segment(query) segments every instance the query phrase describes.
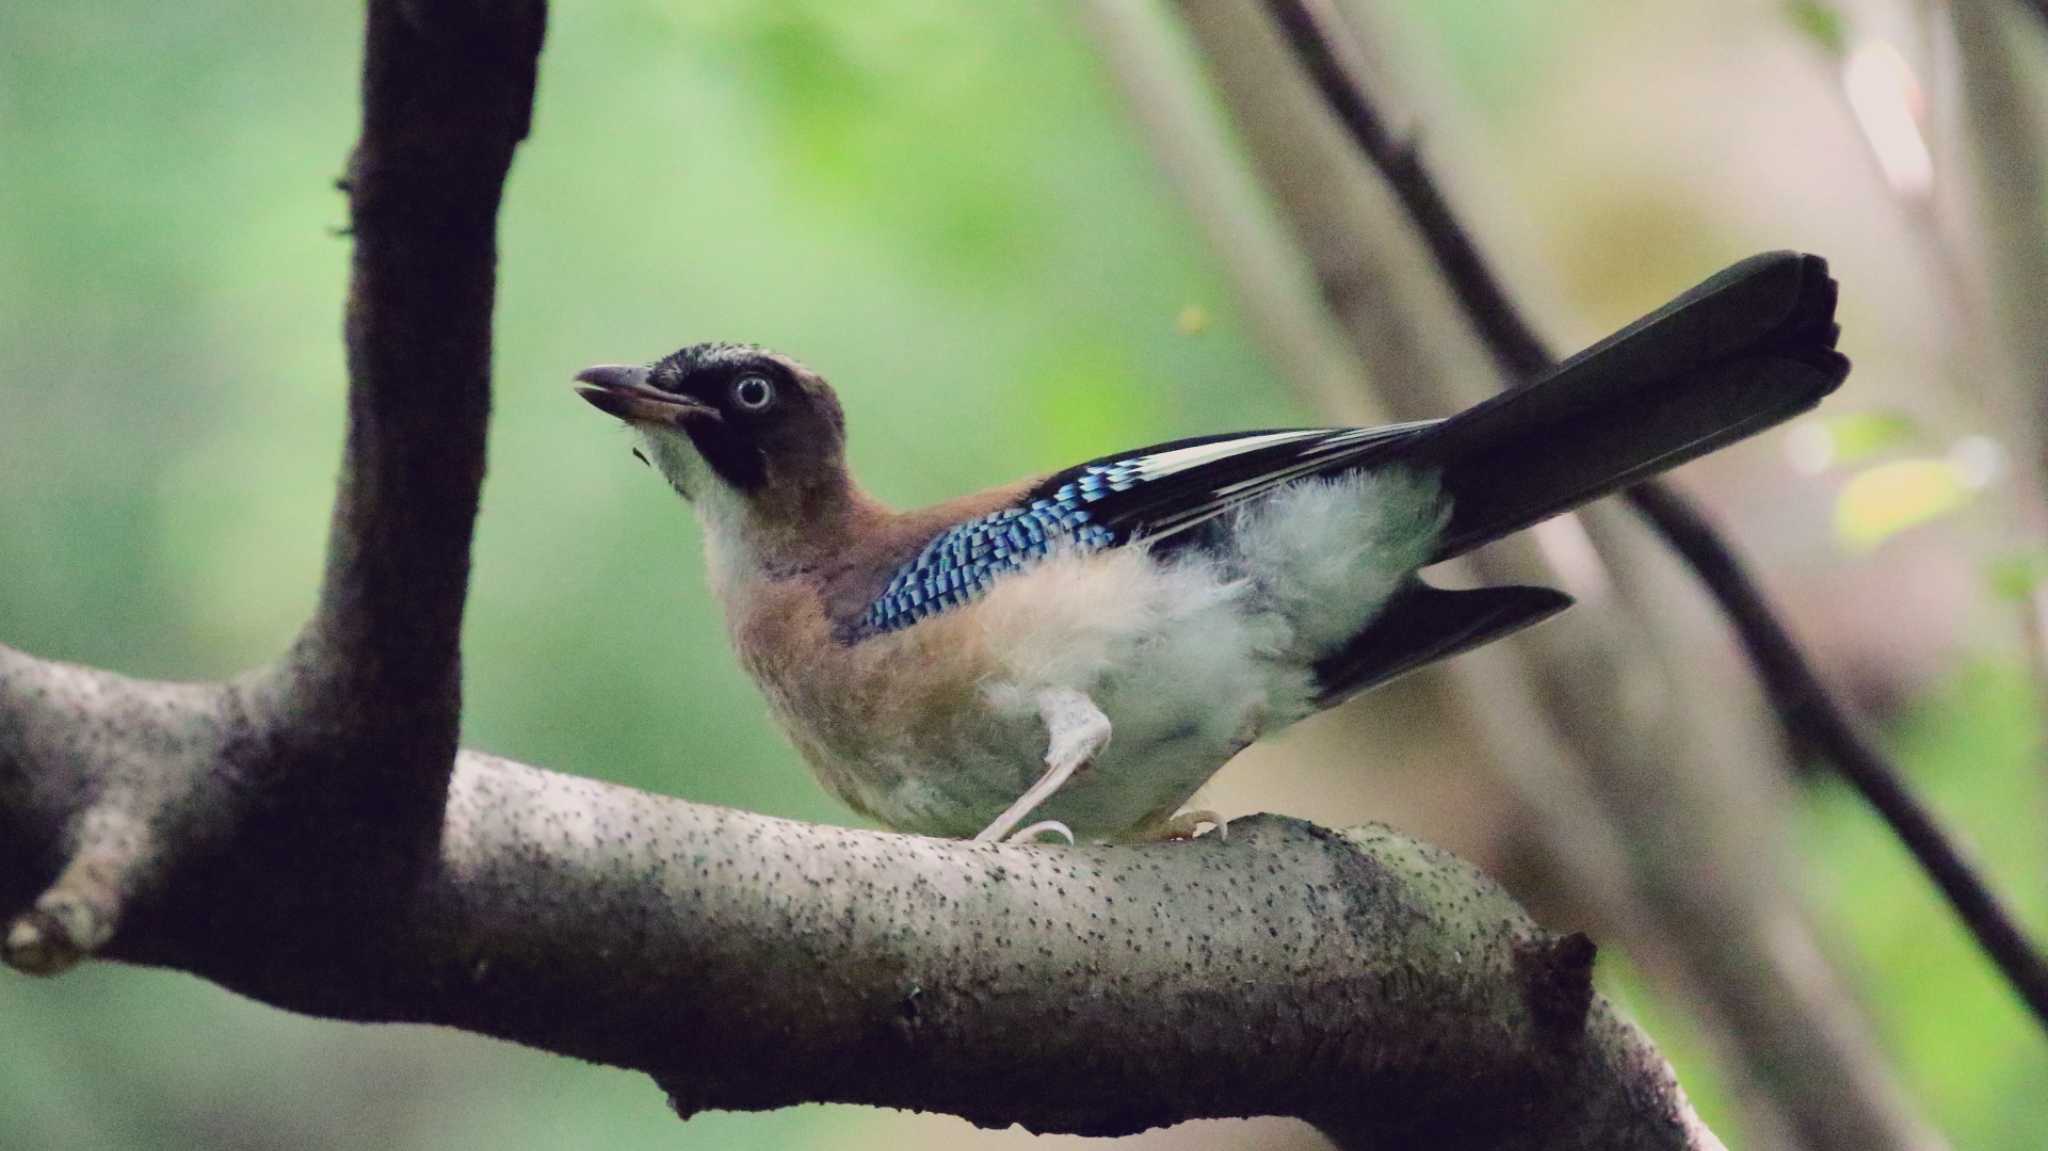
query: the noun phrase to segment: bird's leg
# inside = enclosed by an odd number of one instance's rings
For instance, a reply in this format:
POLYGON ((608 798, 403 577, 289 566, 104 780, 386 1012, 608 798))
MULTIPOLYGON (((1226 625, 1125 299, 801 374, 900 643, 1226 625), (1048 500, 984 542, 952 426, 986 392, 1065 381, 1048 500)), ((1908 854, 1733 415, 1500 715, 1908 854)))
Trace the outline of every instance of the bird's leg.
MULTIPOLYGON (((1003 840, 1038 807, 1060 789, 1078 771, 1089 764, 1108 742, 1112 730, 1109 720, 1086 694, 1069 688, 1044 690, 1039 697, 1039 712, 1049 734, 1045 773, 990 825, 974 837, 979 842, 1003 840)), ((1043 824, 1034 826, 1033 831, 1048 829, 1043 824)))

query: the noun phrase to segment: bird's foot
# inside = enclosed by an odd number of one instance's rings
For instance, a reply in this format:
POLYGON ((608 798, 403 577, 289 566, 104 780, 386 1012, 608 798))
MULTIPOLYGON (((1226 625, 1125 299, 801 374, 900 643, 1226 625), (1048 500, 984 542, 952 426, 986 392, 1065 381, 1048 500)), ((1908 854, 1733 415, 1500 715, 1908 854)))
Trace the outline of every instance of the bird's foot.
POLYGON ((1140 837, 1143 842, 1159 842, 1195 839, 1201 834, 1200 828, 1205 825, 1213 829, 1213 833, 1220 839, 1228 840, 1228 821, 1215 811, 1203 809, 1181 812, 1156 825, 1140 837))

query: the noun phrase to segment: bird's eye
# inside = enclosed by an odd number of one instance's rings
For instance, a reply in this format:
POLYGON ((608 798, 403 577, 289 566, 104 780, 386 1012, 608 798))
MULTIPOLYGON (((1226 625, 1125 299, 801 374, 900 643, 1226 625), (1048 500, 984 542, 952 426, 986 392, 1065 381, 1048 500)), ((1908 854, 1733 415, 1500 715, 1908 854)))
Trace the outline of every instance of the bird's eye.
POLYGON ((736 380, 732 386, 733 401, 739 409, 750 412, 759 412, 765 410, 773 403, 775 392, 772 382, 761 375, 747 375, 736 380))

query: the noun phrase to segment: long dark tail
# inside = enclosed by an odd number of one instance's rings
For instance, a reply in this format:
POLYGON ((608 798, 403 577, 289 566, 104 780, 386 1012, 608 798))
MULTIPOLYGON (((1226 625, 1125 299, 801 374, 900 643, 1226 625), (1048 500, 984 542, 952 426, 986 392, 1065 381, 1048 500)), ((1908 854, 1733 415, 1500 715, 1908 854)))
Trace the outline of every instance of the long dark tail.
MULTIPOLYGON (((1452 513, 1433 558, 1447 559, 1807 412, 1848 375, 1849 361, 1834 349, 1836 288, 1821 257, 1777 251, 1739 262, 1650 315, 1562 363, 1546 376, 1496 397, 1377 452, 1371 466, 1399 465, 1437 473, 1452 513)), ((1528 587, 1447 592, 1417 582, 1344 648, 1317 666, 1325 701, 1333 702, 1435 659, 1490 641, 1553 614, 1570 602, 1561 593, 1528 587)))
POLYGON ((1820 257, 1780 251, 1753 257, 1727 269, 1654 313, 1564 362, 1549 374, 1445 420, 1397 451, 1401 463, 1437 471, 1454 510, 1435 557, 1448 558, 1778 424, 1813 407, 1847 377, 1849 361, 1834 349, 1836 287, 1820 257))

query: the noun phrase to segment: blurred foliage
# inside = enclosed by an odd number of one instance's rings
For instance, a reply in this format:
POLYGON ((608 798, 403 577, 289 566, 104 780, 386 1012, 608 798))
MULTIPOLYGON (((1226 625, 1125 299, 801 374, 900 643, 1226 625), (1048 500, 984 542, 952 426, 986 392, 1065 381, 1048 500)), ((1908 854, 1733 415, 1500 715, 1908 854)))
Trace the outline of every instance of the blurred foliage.
POLYGON ((1841 56, 1847 49, 1848 37, 1848 21, 1837 6, 1817 0, 1786 0, 1783 6, 1786 18, 1797 31, 1831 55, 1841 56))
MULTIPOLYGON (((1886 1050, 1921 1095, 1955 1147, 2037 1147, 2048 1120, 2048 1047, 2030 1018, 1898 843, 1870 815, 1860 799, 1837 780, 1824 779, 1803 819, 1812 903, 1862 989, 1886 1050)), ((2041 716, 2034 684, 2018 665, 1981 665, 1968 670, 1913 710, 1896 731, 1895 748, 1922 795, 1999 884, 2037 940, 2048 935, 2048 837, 2044 837, 2041 782, 2048 717, 2041 716)))
POLYGON ((1839 413, 1823 413, 1803 426, 1817 431, 1826 439, 1827 465, 1844 466, 1860 463, 1920 440, 1923 434, 1911 416, 1902 412, 1882 410, 1851 411, 1839 413))
POLYGON ((1992 593, 2001 600, 2024 601, 2044 588, 2048 588, 2048 547, 2035 547, 1996 557, 1990 565, 1987 574, 1992 593))
MULTIPOLYGON (((579 2, 555 4, 534 135, 516 163, 504 216, 495 422, 468 624, 466 740, 500 753, 693 798, 816 819, 848 820, 806 777, 726 654, 685 509, 565 387, 571 372, 592 361, 649 358, 700 338, 751 339, 803 356, 841 385, 857 467, 883 498, 913 503, 1151 439, 1301 420, 1251 345, 1211 259, 1153 168, 1087 49, 1055 5, 579 2)), ((166 677, 218 677, 270 657, 311 607, 339 445, 345 205, 331 187, 353 137, 356 5, 108 2, 0 6, 0 559, 0 638, 42 654, 166 677)), ((897 1118, 828 1107, 675 1122, 643 1079, 441 1031, 308 1023, 169 973, 90 967, 53 984, 0 977, 11 1057, 0 1064, 0 1147, 852 1147, 901 1141, 897 1118)), ((1864 812, 1825 789, 1806 819, 1812 872, 1897 1055, 1959 1145, 2027 1147, 2040 1123, 2041 1052, 1946 916, 1864 812)), ((2003 875, 2043 874, 2026 761, 2026 696, 2010 674, 1978 672, 1927 704, 1900 737, 1952 822, 2036 853, 1995 858, 2003 875)), ((1460 81, 1497 109, 1562 49, 1549 6, 1464 1, 1422 6, 1460 81)), ((1631 995, 1704 1095, 1705 1066, 1684 1043, 1683 1013, 1631 995)))
MULTIPOLYGON (((1832 774, 1822 773, 1797 822, 1802 874, 1821 929, 1873 1022, 1885 1052, 1954 1147, 2035 1148, 2048 1124, 2048 1052, 2035 1022, 1895 837, 1872 816, 1865 802, 1832 774)), ((2038 938, 2048 935, 2048 838, 2039 833, 2044 816, 2040 775, 2048 726, 2024 667, 1982 662, 1912 709, 1893 732, 1892 750, 1945 827, 1961 833, 1968 849, 2038 938)), ((1689 1017, 1652 997, 1626 960, 1603 955, 1601 985, 1659 1038, 1693 1100, 1730 1147, 1743 1145, 1735 1109, 1689 1017)))
POLYGON ((1843 488, 1836 502, 1834 524, 1837 537, 1852 548, 1869 549, 1904 530, 1926 523, 1960 509, 1970 501, 1981 486, 1952 460, 1940 458, 1914 458, 1887 462, 1859 471, 1843 488))

